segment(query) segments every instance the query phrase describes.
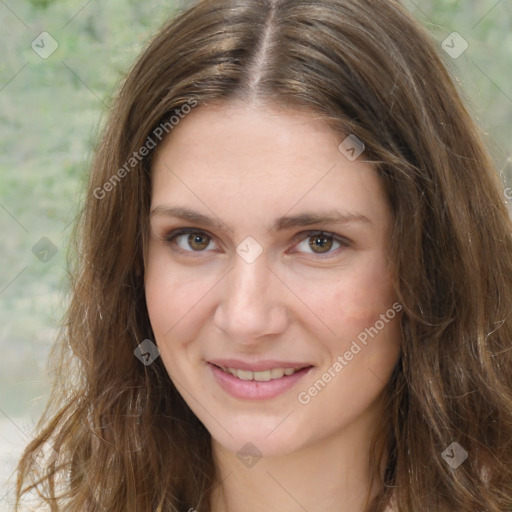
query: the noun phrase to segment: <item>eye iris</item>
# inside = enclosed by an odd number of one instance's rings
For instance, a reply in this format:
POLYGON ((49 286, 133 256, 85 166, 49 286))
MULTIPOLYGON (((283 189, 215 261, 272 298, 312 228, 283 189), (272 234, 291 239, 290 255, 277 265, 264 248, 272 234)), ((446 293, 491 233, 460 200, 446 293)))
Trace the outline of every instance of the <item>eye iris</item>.
POLYGON ((210 241, 209 237, 203 235, 198 233, 190 233, 188 237, 188 243, 191 248, 195 250, 201 250, 205 249, 208 245, 210 241))
POLYGON ((333 242, 332 238, 328 237, 324 235, 315 235, 310 238, 309 243, 310 247, 316 252, 322 253, 327 252, 332 248, 333 242), (319 251, 315 251, 316 249, 320 249, 319 251))

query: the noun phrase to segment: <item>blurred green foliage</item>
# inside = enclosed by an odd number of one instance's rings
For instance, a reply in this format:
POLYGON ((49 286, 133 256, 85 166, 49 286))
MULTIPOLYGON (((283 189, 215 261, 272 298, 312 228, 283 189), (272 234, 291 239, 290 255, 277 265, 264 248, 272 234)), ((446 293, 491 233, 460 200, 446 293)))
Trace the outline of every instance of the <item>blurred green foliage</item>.
POLYGON ((0 252, 2 260, 0 268, 0 343, 4 356, 0 360, 0 408, 8 414, 19 415, 33 408, 36 417, 44 398, 33 406, 30 400, 48 390, 46 367, 49 347, 54 338, 64 310, 67 285, 66 254, 72 222, 80 203, 88 165, 115 88, 132 64, 135 56, 161 24, 175 9, 174 2, 152 1, 145 2, 68 0, 47 1, 35 0, 17 2, 6 0, 0 3, 0 41, 2 52, 0 63, 0 233, 0 252), (31 43, 45 30, 58 42, 58 49, 48 59, 43 59, 31 48, 31 43), (32 248, 44 236, 59 248, 57 254, 45 264, 32 253, 32 248))
MULTIPOLYGON (((460 88, 470 110, 483 132, 488 146, 495 160, 498 171, 503 174, 503 181, 512 182, 512 168, 509 159, 512 153, 512 3, 508 0, 403 0, 404 4, 420 19, 439 44, 452 32, 458 32, 469 44, 468 50, 457 60, 450 58, 443 50, 439 51, 460 88)), ((424 72, 428 79, 428 69, 424 72)))
MULTIPOLYGON (((20 415, 32 410, 29 400, 47 391, 46 358, 65 306, 66 276, 66 255, 70 226, 81 200, 85 175, 92 152, 115 88, 147 41, 176 7, 176 2, 160 0, 135 1, 117 0, 3 0, 0 4, 0 41, 2 52, 0 63, 0 238, 0 343, 4 353, 0 361, 0 408, 8 414, 20 415), (47 59, 40 58, 31 47, 31 42, 45 30, 59 43, 57 51, 47 59), (31 249, 42 237, 47 237, 58 247, 58 253, 47 263, 40 262, 31 249)), ((499 170, 505 169, 506 160, 512 153, 512 84, 511 80, 512 46, 512 8, 510 0, 404 0, 404 5, 422 21, 437 41, 440 51, 467 99, 471 111, 482 127, 499 170), (441 42, 453 31, 460 33, 469 43, 469 49, 458 59, 452 59, 441 50, 441 42)))

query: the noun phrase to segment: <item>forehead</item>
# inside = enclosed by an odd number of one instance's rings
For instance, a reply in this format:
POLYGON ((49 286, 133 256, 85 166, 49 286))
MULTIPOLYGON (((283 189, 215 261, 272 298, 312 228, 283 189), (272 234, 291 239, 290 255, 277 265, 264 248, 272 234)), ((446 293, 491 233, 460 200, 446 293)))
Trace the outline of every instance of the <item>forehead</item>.
POLYGON ((172 152, 173 158, 185 162, 198 163, 199 169, 215 169, 216 173, 205 173, 204 178, 257 178, 270 174, 277 179, 284 176, 291 164, 298 168, 323 166, 329 156, 325 153, 326 148, 336 148, 339 143, 340 136, 333 132, 322 119, 312 113, 299 111, 265 107, 258 104, 246 106, 236 102, 210 106, 203 106, 194 110, 182 120, 158 149, 157 158, 172 152), (236 169, 244 161, 243 169, 236 169))
POLYGON ((387 213, 386 200, 375 169, 361 158, 351 162, 338 148, 346 136, 336 133, 318 116, 309 112, 229 103, 215 106, 199 107, 184 118, 157 150, 152 164, 152 206, 177 202, 215 211, 214 207, 226 213, 250 215, 261 220, 266 214, 279 215, 291 209, 312 211, 322 207, 362 211, 367 216, 378 217, 387 213))

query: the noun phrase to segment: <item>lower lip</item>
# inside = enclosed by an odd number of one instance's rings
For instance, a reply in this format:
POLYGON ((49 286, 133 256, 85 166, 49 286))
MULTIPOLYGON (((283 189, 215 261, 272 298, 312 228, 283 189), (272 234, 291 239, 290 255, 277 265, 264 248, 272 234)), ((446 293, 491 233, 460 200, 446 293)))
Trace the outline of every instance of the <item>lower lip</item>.
POLYGON ((271 399, 292 388, 298 381, 308 374, 313 367, 305 368, 291 375, 268 381, 242 380, 224 371, 213 364, 209 363, 209 365, 216 381, 224 391, 236 398, 248 400, 260 400, 271 399))

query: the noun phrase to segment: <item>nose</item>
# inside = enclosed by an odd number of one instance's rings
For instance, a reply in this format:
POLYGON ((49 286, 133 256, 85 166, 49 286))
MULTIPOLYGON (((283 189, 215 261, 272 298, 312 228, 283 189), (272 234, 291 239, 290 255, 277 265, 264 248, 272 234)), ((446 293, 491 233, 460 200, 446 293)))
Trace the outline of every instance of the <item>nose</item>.
POLYGON ((260 342, 262 337, 279 334, 285 331, 288 323, 287 309, 285 304, 286 296, 283 285, 268 266, 266 260, 263 255, 252 263, 248 263, 236 255, 234 265, 224 280, 218 305, 215 311, 214 323, 228 338, 237 343, 252 344, 260 342))

